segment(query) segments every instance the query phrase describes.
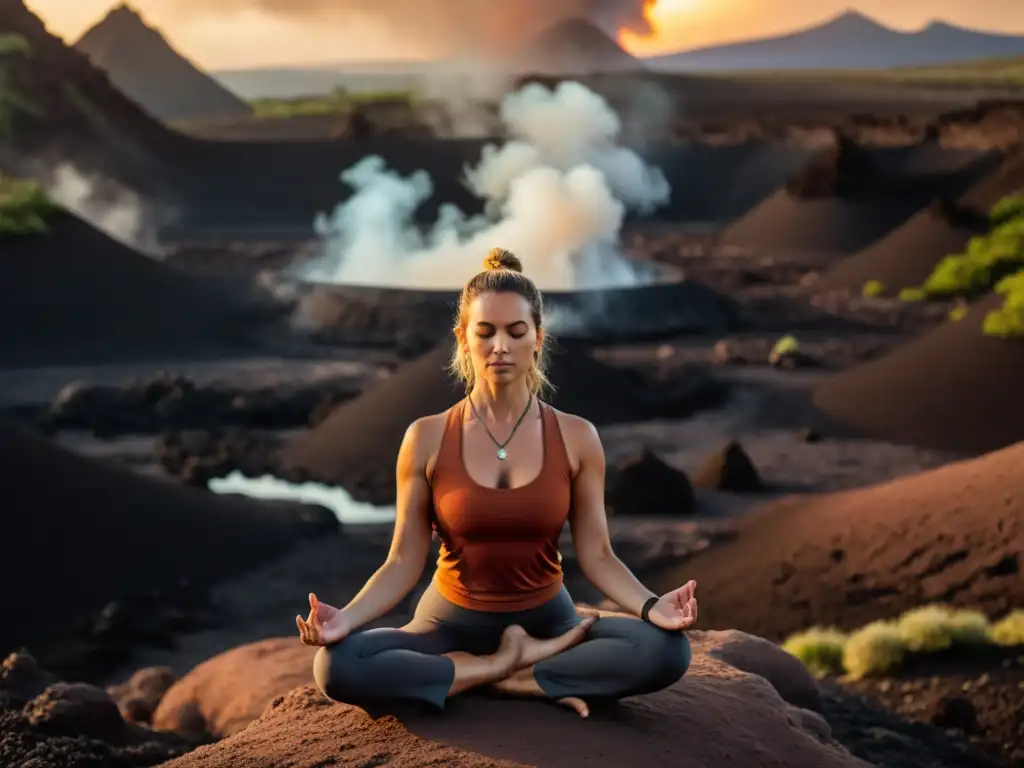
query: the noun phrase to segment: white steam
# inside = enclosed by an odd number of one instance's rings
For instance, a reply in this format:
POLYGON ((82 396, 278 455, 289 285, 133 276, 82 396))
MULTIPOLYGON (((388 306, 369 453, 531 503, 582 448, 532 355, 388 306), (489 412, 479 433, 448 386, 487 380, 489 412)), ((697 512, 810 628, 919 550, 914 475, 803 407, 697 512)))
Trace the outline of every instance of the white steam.
POLYGON ((452 204, 442 205, 434 226, 424 233, 414 222, 415 210, 434 193, 432 179, 422 169, 405 178, 388 168, 382 158, 370 156, 341 173, 341 180, 354 189, 354 195, 327 216, 320 214, 314 225, 324 244, 325 256, 302 271, 304 279, 325 282, 450 289, 460 286, 481 267, 483 256, 494 246, 511 250, 522 260, 525 272, 543 289, 565 290, 630 285, 641 279, 619 250, 619 234, 627 209, 646 215, 668 201, 671 189, 661 170, 647 165, 635 152, 616 145, 622 124, 604 98, 575 82, 563 82, 553 91, 534 83, 504 98, 500 116, 511 139, 502 146, 486 145, 476 167, 466 169, 466 183, 485 203, 485 214, 469 218, 452 204))
POLYGON ((139 197, 130 191, 120 187, 110 191, 100 189, 101 184, 84 174, 71 164, 64 163, 54 168, 51 179, 45 188, 48 196, 61 206, 115 239, 151 257, 158 258, 162 256, 163 251, 145 214, 145 205, 139 197))

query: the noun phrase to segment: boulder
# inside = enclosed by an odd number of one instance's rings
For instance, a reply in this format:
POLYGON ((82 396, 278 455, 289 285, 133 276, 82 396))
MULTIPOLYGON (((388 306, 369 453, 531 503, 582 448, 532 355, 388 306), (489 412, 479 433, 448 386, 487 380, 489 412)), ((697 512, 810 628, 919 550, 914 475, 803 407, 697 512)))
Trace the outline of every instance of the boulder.
MULTIPOLYGON (((592 708, 587 720, 553 703, 468 694, 451 700, 444 715, 405 710, 373 717, 362 709, 329 701, 311 684, 271 696, 261 716, 229 737, 169 762, 166 768, 218 768, 222 766, 287 764, 296 768, 325 765, 464 766, 563 768, 574 765, 629 766, 685 765, 689 768, 718 768, 725 765, 832 768, 868 768, 833 739, 828 723, 816 712, 793 704, 786 698, 818 708, 815 681, 801 664, 773 644, 736 632, 693 632, 694 659, 688 674, 677 684, 661 692, 592 708)), ((273 639, 232 651, 206 663, 210 675, 201 695, 227 701, 236 696, 252 705, 269 693, 267 669, 283 689, 289 676, 310 680, 308 656, 287 649, 294 640, 273 639)))
POLYGON ((209 659, 196 667, 170 687, 161 699, 152 717, 153 726, 159 730, 172 731, 197 737, 208 735, 218 738, 229 736, 243 729, 260 714, 274 698, 311 681, 314 649, 302 644, 296 636, 263 640, 237 647, 209 659))
POLYGON ((609 512, 616 515, 685 515, 694 513, 696 503, 693 489, 685 474, 669 465, 654 453, 645 448, 610 465, 606 473, 606 500, 609 512))

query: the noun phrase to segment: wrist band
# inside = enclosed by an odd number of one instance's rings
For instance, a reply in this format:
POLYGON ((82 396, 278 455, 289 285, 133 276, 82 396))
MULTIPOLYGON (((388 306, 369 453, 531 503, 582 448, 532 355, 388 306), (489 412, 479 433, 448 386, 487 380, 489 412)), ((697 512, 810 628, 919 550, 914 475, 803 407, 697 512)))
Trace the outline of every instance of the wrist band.
POLYGON ((640 613, 640 618, 644 621, 651 623, 649 616, 650 611, 660 598, 656 596, 652 596, 645 601, 640 613))

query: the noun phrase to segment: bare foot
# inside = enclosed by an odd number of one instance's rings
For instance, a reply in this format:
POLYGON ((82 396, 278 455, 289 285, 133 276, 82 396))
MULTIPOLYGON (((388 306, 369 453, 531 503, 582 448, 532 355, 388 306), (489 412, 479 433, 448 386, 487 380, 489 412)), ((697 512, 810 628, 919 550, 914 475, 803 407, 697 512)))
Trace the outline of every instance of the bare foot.
POLYGON ((587 705, 583 700, 576 697, 567 697, 558 700, 557 703, 570 708, 577 712, 581 717, 585 718, 589 716, 589 709, 587 705))
POLYGON ((527 643, 530 639, 524 628, 518 625, 510 625, 503 631, 498 648, 491 657, 497 667, 499 672, 505 674, 510 674, 523 665, 523 656, 527 643))
POLYGON ((532 666, 541 661, 569 649, 582 641, 585 637, 587 632, 597 619, 596 617, 587 617, 577 625, 562 635, 548 639, 539 639, 527 635, 525 641, 519 667, 523 668, 532 666))

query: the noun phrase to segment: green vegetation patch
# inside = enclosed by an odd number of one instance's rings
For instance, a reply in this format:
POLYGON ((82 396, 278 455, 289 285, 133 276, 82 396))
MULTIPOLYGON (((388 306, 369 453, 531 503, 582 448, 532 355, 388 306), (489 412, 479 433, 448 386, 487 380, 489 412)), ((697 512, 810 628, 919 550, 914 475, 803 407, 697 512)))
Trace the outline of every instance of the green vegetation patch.
POLYGON ((48 219, 58 210, 58 206, 49 198, 35 182, 29 180, 13 179, 0 179, 0 237, 48 232, 48 219))
POLYGON ((1003 306, 988 313, 983 324, 984 334, 1002 338, 1024 338, 1024 271, 1005 278, 996 285, 995 293, 1005 296, 1003 306))
MULTIPOLYGON (((1024 271, 1024 194, 1015 194, 1004 198, 994 205, 988 215, 991 227, 988 233, 971 238, 963 253, 950 255, 941 260, 922 285, 905 288, 898 294, 903 301, 976 297, 989 291, 1006 279, 1024 271)), ((1018 311, 1024 294, 1019 283, 1011 282, 1001 292, 1007 295, 1005 316, 993 318, 986 333, 1003 336, 1022 334, 1017 329, 1021 322, 1018 311)), ((950 319, 961 319, 967 312, 961 307, 956 307, 950 319)))
POLYGON ((363 92, 350 92, 340 88, 321 96, 290 99, 260 99, 250 102, 256 118, 286 118, 290 117, 344 114, 353 107, 359 105, 368 105, 381 102, 403 102, 411 104, 415 101, 414 91, 406 90, 363 92))
POLYGON ((874 297, 881 296, 885 291, 885 286, 881 281, 875 280, 868 280, 862 288, 862 295, 866 297, 874 297))
POLYGON ((1024 645, 1024 610, 1014 611, 993 625, 984 614, 977 611, 956 609, 941 605, 929 605, 906 612, 894 621, 878 620, 848 634, 833 628, 813 628, 793 635, 782 644, 782 648, 802 661, 816 677, 846 675, 852 679, 883 675, 896 669, 910 657, 950 650, 956 648, 968 649, 994 645, 1007 646, 1024 645))

